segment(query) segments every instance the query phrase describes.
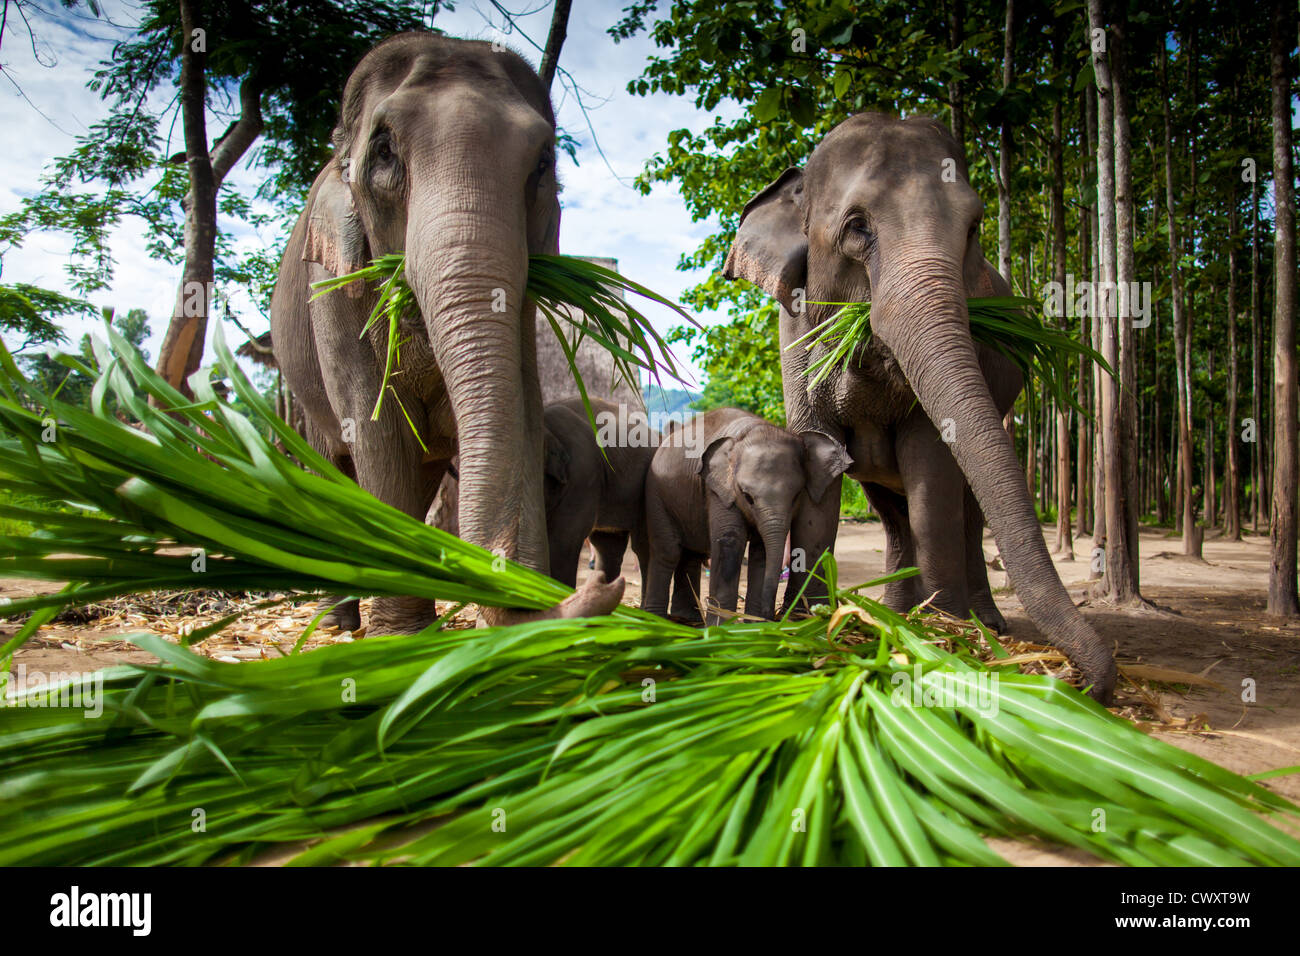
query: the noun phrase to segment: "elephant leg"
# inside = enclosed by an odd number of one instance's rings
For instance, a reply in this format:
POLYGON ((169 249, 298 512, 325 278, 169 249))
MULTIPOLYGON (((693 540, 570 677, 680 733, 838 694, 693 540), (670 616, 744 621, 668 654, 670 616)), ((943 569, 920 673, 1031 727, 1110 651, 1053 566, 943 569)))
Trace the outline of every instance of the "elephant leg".
POLYGON ((734 508, 723 509, 711 503, 709 532, 713 542, 710 559, 710 575, 707 623, 713 625, 721 623, 724 618, 714 610, 736 611, 738 602, 740 572, 748 535, 744 520, 734 508))
POLYGON ((969 613, 967 586, 965 523, 963 511, 965 481, 947 445, 925 415, 914 413, 897 431, 896 452, 907 501, 908 523, 916 553, 916 564, 921 570, 921 585, 927 596, 933 594, 933 607, 964 619, 969 613))
POLYGON ((745 607, 746 613, 761 617, 760 609, 766 569, 767 556, 761 536, 756 532, 750 534, 748 545, 748 563, 745 607))
MULTIPOLYGON (((354 598, 349 599, 346 594, 334 594, 321 599, 316 605, 318 610, 327 610, 320 622, 321 626, 336 628, 341 631, 355 631, 361 627, 360 601, 354 598)), ((356 473, 352 458, 338 453, 338 443, 331 440, 308 420, 303 434, 315 451, 328 459, 341 471, 355 481, 356 473)))
POLYGON ((631 546, 636 557, 641 588, 641 599, 640 608, 645 609, 646 588, 648 571, 651 558, 651 554, 648 531, 643 514, 631 534, 631 546))
POLYGON ((662 617, 668 616, 670 588, 682 553, 680 537, 661 501, 652 493, 647 492, 646 518, 649 561, 642 567, 643 581, 642 608, 662 617))
POLYGON ((684 551, 674 574, 672 604, 669 616, 673 620, 692 626, 702 625, 704 620, 700 610, 701 583, 703 563, 702 555, 684 551))
MULTIPOLYGON (((446 469, 447 462, 421 464, 419 459, 420 449, 406 449, 408 461, 400 461, 401 451, 390 447, 385 455, 379 449, 367 448, 358 441, 357 466, 359 483, 382 500, 423 522, 431 507, 446 469)), ((437 618, 436 604, 432 600, 416 597, 375 597, 371 606, 367 634, 395 634, 418 633, 437 618)))
MULTIPOLYGON (((891 574, 903 568, 916 566, 916 552, 909 521, 907 500, 901 495, 880 485, 864 482, 863 487, 873 509, 880 519, 886 537, 885 560, 885 573, 891 574)), ((886 606, 901 613, 906 613, 928 597, 928 593, 922 594, 922 583, 919 574, 887 584, 882 600, 886 606)))
POLYGON ((812 574, 815 564, 825 552, 833 552, 838 531, 842 475, 832 480, 819 503, 813 503, 806 493, 800 495, 791 526, 791 570, 786 586, 784 603, 779 616, 785 616, 797 600, 797 609, 807 612, 813 605, 828 603, 828 589, 820 571, 812 574))
POLYGON ((550 576, 557 581, 570 587, 576 587, 578 569, 581 559, 585 536, 556 528, 548 543, 550 570, 550 576))
POLYGON ((595 569, 604 571, 607 580, 612 580, 620 575, 623 561, 628 545, 630 536, 628 531, 609 531, 593 530, 589 537, 596 554, 595 569))
POLYGON ((984 516, 971 490, 968 485, 965 491, 964 511, 966 551, 967 583, 970 608, 984 625, 998 635, 1006 633, 1007 623, 994 601, 988 578, 986 561, 982 543, 984 527, 984 516))

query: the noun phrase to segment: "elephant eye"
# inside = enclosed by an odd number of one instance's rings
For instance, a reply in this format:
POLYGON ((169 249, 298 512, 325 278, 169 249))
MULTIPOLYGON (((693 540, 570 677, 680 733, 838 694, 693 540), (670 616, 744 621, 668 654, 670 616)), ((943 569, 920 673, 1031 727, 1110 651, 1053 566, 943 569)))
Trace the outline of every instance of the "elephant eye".
POLYGON ((754 505, 754 500, 751 494, 747 492, 741 492, 746 502, 750 505, 754 505))
POLYGON ((865 216, 858 214, 848 219, 845 223, 844 230, 841 241, 844 253, 856 258, 867 254, 871 249, 875 241, 875 237, 870 225, 865 216))
POLYGON ((390 136, 386 133, 382 133, 373 140, 371 148, 371 154, 374 159, 380 163, 386 164, 391 162, 395 158, 392 148, 390 136))

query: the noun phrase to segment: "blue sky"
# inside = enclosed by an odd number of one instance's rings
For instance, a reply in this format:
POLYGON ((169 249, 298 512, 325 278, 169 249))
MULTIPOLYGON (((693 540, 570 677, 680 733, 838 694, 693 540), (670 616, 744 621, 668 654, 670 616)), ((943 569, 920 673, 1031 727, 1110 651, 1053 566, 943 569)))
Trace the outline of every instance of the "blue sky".
MULTIPOLYGON (((676 263, 717 226, 712 222, 693 223, 675 187, 658 185, 648 198, 629 185, 649 157, 665 147, 669 131, 682 127, 698 129, 712 120, 687 98, 656 95, 637 97, 625 92, 626 83, 638 75, 655 46, 645 35, 616 45, 604 31, 619 19, 626 0, 576 0, 560 62, 582 88, 587 118, 558 76, 553 91, 560 125, 579 140, 578 163, 561 154, 562 205, 561 250, 568 254, 613 256, 624 274, 672 298, 704 276, 676 271, 676 263), (594 147, 592 130, 605 158, 594 147)), ((21 198, 37 191, 42 170, 56 157, 71 152, 76 138, 107 111, 85 84, 115 42, 128 37, 137 16, 135 3, 108 2, 103 20, 63 12, 55 0, 40 0, 40 6, 57 13, 32 18, 39 61, 22 29, 6 31, 0 55, 0 129, 4 129, 5 147, 0 154, 0 214, 17 210, 21 198)), ((147 310, 154 331, 146 346, 155 358, 171 309, 180 267, 148 259, 139 225, 128 221, 111 242, 117 271, 111 289, 91 297, 94 304, 147 310)), ((65 272, 70 243, 59 234, 33 234, 22 249, 11 250, 3 261, 3 282, 29 282, 70 292, 65 272)), ((458 0, 455 12, 439 12, 436 25, 455 36, 503 40, 535 64, 541 55, 507 25, 505 17, 487 0, 458 0)), ((512 0, 503 4, 526 34, 543 45, 552 13, 549 0, 512 0)), ((266 328, 265 320, 236 289, 230 298, 242 321, 256 332, 266 328)), ((227 183, 251 194, 266 172, 247 168, 248 155, 227 183)), ((235 236, 244 247, 273 246, 280 242, 277 229, 259 233, 244 229, 235 236)), ((662 332, 681 321, 662 306, 648 305, 644 310, 662 332)), ((67 329, 73 342, 95 323, 80 321, 67 329)), ((210 131, 224 129, 229 118, 209 115, 210 131)), ((179 123, 172 132, 171 151, 181 150, 179 123)), ((165 105, 175 91, 164 90, 155 106, 165 105)), ((679 345, 678 355, 689 364, 689 356, 679 345)))

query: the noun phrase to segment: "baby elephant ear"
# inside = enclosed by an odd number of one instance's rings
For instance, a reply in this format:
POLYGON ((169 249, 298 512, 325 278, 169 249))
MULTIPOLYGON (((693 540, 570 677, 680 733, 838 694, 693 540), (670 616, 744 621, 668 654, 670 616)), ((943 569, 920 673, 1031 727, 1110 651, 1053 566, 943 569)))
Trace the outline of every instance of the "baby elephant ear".
POLYGON ((569 479, 569 467, 572 457, 568 449, 563 446, 548 429, 544 435, 544 474, 562 485, 567 483, 569 479))
MULTIPOLYGON (((318 179, 309 198, 309 212, 302 260, 319 263, 334 276, 341 276, 364 267, 370 259, 368 242, 363 225, 356 211, 351 191, 339 167, 331 162, 318 179)), ((355 282, 346 286, 344 291, 351 297, 364 295, 364 283, 355 282)))
POLYGON ((744 279, 758 286, 781 303, 789 311, 794 312, 794 291, 806 285, 808 244, 804 229, 803 171, 792 167, 750 201, 744 208, 738 229, 724 267, 724 276, 728 279, 744 279))
POLYGON ((734 442, 734 438, 727 436, 713 439, 695 461, 695 473, 703 475, 706 484, 711 491, 725 501, 730 502, 733 496, 731 487, 732 475, 732 465, 730 459, 730 452, 734 442))
POLYGON ((819 431, 807 431, 800 434, 805 448, 804 465, 807 491, 814 504, 820 503, 831 483, 854 464, 843 444, 834 438, 819 431))

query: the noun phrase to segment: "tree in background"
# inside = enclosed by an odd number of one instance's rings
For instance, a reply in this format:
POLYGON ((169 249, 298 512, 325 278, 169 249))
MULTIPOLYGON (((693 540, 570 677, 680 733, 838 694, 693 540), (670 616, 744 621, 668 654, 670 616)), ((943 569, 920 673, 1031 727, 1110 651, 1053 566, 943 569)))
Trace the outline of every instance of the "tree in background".
MULTIPOLYGON (((56 361, 46 351, 19 357, 19 364, 26 375, 44 391, 72 404, 87 405, 93 385, 92 380, 56 361)), ((132 309, 124 314, 119 314, 110 308, 103 310, 103 319, 140 352, 142 358, 148 362, 148 353, 143 344, 150 334, 148 315, 143 309, 132 309)), ((78 356, 93 368, 96 363, 89 335, 84 335, 79 343, 78 356)), ((116 399, 110 396, 106 398, 107 408, 116 409, 116 399)))
POLYGON ((1273 489, 1270 540, 1271 554, 1268 613, 1288 617, 1300 616, 1300 598, 1297 591, 1297 494, 1298 489, 1296 328, 1295 321, 1296 251, 1292 121, 1291 56, 1295 34, 1294 4, 1284 0, 1274 0, 1272 10, 1271 79, 1275 229, 1275 289, 1273 319, 1274 351, 1274 384, 1273 489))
POLYGON ((183 264, 182 281, 157 363, 160 373, 179 388, 201 361, 213 282, 252 285, 255 297, 269 297, 279 249, 247 259, 234 255, 229 232, 219 229, 218 217, 255 226, 266 225, 270 217, 255 214, 250 198, 223 187, 232 169, 260 142, 251 162, 269 173, 256 197, 273 203, 288 223, 327 156, 343 83, 359 56, 384 36, 425 25, 425 4, 383 0, 359 4, 333 0, 147 0, 136 36, 116 46, 88 86, 110 105, 109 117, 93 125, 69 156, 56 160, 41 193, 25 201, 20 211, 0 221, 0 240, 18 246, 32 229, 60 230, 72 235, 74 259, 68 268, 78 292, 85 295, 108 286, 113 272, 108 236, 128 215, 144 221, 151 257, 183 264), (207 110, 232 117, 227 129, 209 143, 207 110), (175 154, 163 133, 178 117, 185 149, 175 154), (177 94, 160 110, 148 101, 171 85, 177 94))

